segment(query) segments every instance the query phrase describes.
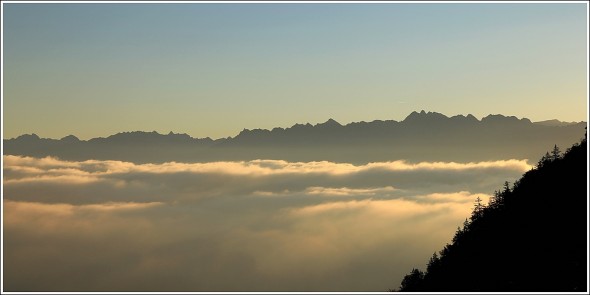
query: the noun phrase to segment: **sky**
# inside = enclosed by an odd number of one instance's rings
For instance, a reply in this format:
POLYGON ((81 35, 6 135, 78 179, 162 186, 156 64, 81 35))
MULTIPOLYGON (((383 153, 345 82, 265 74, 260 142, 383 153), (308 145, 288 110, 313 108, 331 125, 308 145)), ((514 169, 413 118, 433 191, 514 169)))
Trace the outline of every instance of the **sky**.
POLYGON ((192 136, 217 138, 237 135, 243 129, 289 127, 297 123, 320 123, 332 118, 342 123, 390 119, 402 120, 414 110, 436 111, 447 115, 472 114, 479 118, 492 114, 502 114, 539 120, 587 121, 587 3, 469 4, 388 3, 376 4, 227 4, 23 4, 2 2, 3 40, 3 139, 36 132, 41 137, 60 138, 70 134, 86 139, 127 131, 149 131, 186 133, 192 136))

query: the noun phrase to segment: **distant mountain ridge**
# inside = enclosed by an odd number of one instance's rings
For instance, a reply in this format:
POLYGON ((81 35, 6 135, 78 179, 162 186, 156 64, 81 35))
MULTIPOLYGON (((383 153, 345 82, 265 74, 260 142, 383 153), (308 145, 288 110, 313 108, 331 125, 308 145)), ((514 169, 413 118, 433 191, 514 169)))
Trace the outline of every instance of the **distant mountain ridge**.
POLYGON ((564 126, 573 125, 581 123, 586 123, 584 122, 566 122, 560 121, 556 119, 551 119, 553 120, 548 120, 533 122, 536 124, 548 126, 564 126))
POLYGON ((35 134, 27 134, 4 141, 4 153, 8 154, 41 157, 50 156, 73 160, 96 159, 113 159, 137 162, 236 160, 247 160, 261 158, 273 158, 298 161, 329 160, 334 161, 351 161, 356 163, 399 159, 416 160, 482 160, 509 156, 516 157, 537 158, 541 152, 554 144, 569 145, 579 139, 586 126, 585 122, 573 124, 543 123, 532 123, 529 119, 500 115, 490 115, 479 120, 472 115, 458 115, 449 117, 437 112, 422 112, 414 111, 401 121, 389 120, 377 120, 370 122, 355 122, 343 125, 332 119, 316 124, 296 124, 289 128, 257 129, 245 129, 234 137, 216 139, 206 138, 194 138, 186 134, 148 132, 138 131, 118 133, 110 136, 81 140, 72 134, 61 139, 40 138, 35 134), (506 153, 516 147, 516 152, 506 153), (456 151, 457 147, 461 147, 461 152, 456 151), (540 145, 539 149, 532 148, 540 145))
MULTIPOLYGON (((434 112, 426 112, 423 110, 420 112, 414 111, 401 121, 389 120, 384 121, 380 120, 375 120, 371 122, 360 121, 343 125, 331 118, 325 122, 313 125, 309 123, 303 124, 299 123, 287 128, 276 127, 271 130, 265 129, 245 129, 236 136, 214 140, 209 137, 203 138, 194 138, 185 133, 173 133, 172 131, 167 134, 161 134, 155 131, 149 132, 142 131, 120 132, 105 138, 99 137, 90 139, 86 141, 100 142, 110 139, 114 141, 142 140, 155 141, 161 140, 166 141, 177 141, 209 143, 218 142, 223 142, 227 140, 235 140, 248 134, 277 134, 283 132, 291 132, 296 133, 297 131, 319 129, 327 129, 331 128, 368 126, 373 127, 384 127, 378 125, 389 125, 386 127, 394 127, 398 124, 417 124, 435 128, 434 124, 454 122, 455 123, 468 123, 472 124, 483 123, 490 123, 505 124, 516 123, 533 124, 545 126, 565 126, 585 124, 587 122, 563 122, 555 119, 535 122, 534 123, 526 118, 519 119, 514 116, 506 116, 499 114, 491 114, 479 120, 471 114, 448 117, 440 113, 434 112)), ((42 139, 34 133, 32 134, 26 134, 8 140, 23 139, 42 139)), ((69 135, 59 140, 72 142, 79 141, 85 141, 79 139, 74 135, 69 135)), ((54 140, 55 139, 43 138, 44 139, 54 140)))

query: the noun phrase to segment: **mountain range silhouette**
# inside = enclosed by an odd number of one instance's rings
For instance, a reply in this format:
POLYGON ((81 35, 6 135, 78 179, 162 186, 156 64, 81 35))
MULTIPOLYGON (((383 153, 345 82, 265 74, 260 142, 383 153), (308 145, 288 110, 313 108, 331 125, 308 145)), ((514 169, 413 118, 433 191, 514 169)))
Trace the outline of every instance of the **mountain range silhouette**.
POLYGON ((110 136, 81 140, 72 134, 60 139, 41 138, 35 134, 27 134, 11 139, 4 139, 4 154, 39 157, 52 156, 67 160, 109 159, 143 163, 159 163, 172 161, 198 162, 228 160, 279 159, 293 161, 314 161, 325 160, 339 162, 363 163, 402 159, 413 161, 480 161, 512 158, 527 159, 539 159, 552 145, 568 146, 578 141, 586 126, 586 122, 568 123, 552 120, 534 123, 527 119, 501 115, 490 115, 479 120, 472 115, 460 115, 449 117, 437 112, 427 112, 423 111, 410 113, 403 121, 387 120, 377 120, 370 122, 355 122, 343 125, 332 119, 320 124, 296 124, 289 128, 257 129, 245 129, 234 137, 215 139, 207 138, 194 138, 186 134, 135 131, 118 133, 110 136))

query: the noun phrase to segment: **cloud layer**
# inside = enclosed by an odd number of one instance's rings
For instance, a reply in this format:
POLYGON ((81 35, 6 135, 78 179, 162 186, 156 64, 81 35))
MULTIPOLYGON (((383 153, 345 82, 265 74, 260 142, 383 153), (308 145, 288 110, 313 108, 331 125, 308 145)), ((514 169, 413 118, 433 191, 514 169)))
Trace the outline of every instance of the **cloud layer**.
POLYGON ((4 156, 3 177, 4 200, 4 287, 9 291, 383 291, 397 286, 405 273, 424 263, 432 253, 449 241, 457 227, 469 214, 476 196, 485 199, 506 180, 514 180, 531 167, 525 161, 515 160, 473 163, 409 163, 402 161, 372 163, 358 166, 345 163, 262 160, 239 162, 137 164, 115 161, 95 161, 73 162, 56 159, 4 156))

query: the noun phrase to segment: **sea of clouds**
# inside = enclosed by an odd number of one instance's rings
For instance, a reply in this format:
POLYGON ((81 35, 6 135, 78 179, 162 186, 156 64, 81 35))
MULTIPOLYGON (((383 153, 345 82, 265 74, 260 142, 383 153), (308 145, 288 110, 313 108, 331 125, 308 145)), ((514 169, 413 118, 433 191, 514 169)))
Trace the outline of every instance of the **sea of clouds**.
POLYGON ((54 158, 36 158, 3 155, 4 291, 383 291, 397 287, 404 275, 414 267, 423 268, 429 257, 450 241, 455 231, 470 214, 477 196, 486 201, 506 181, 513 181, 532 167, 524 159, 470 163, 436 162, 409 163, 402 161, 371 163, 364 165, 328 162, 289 162, 278 160, 261 160, 238 162, 140 164, 117 161, 65 161, 54 158))

